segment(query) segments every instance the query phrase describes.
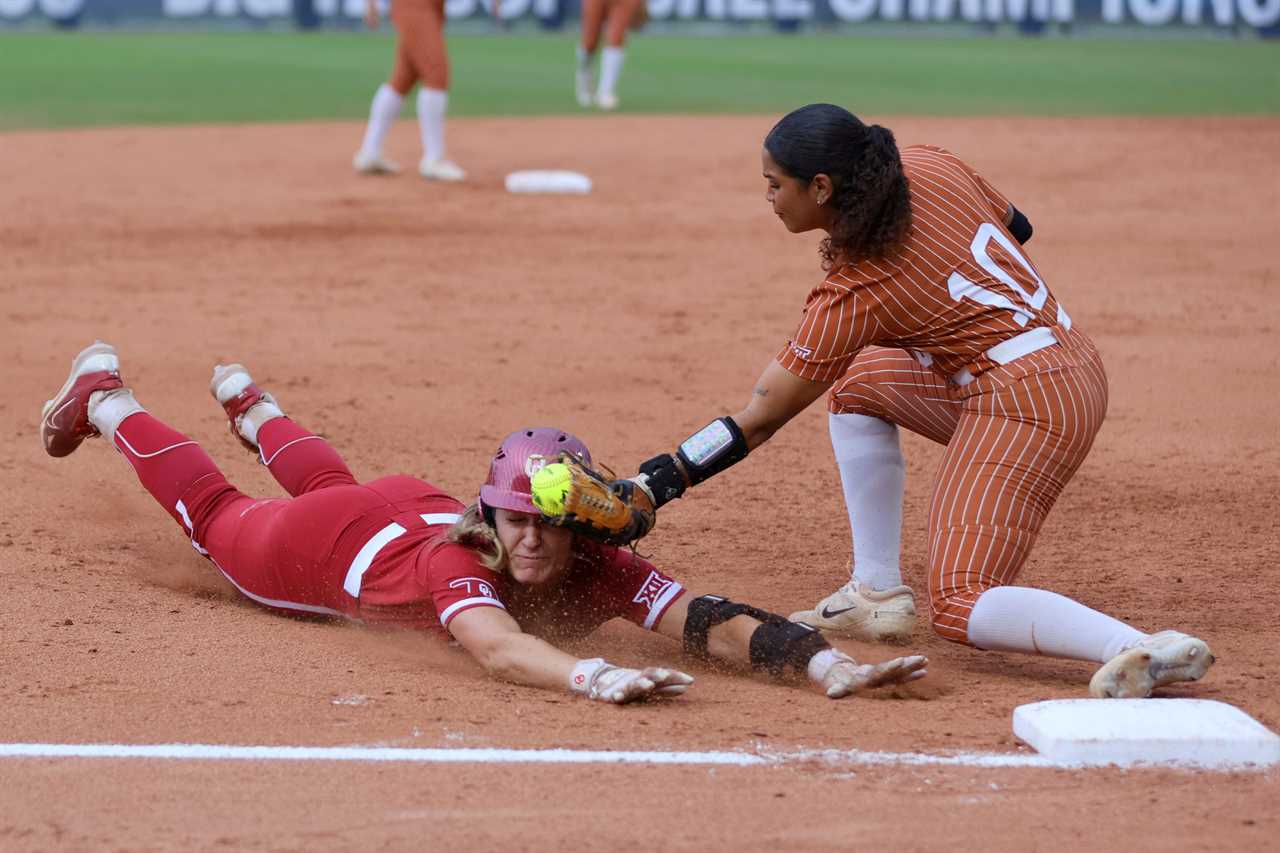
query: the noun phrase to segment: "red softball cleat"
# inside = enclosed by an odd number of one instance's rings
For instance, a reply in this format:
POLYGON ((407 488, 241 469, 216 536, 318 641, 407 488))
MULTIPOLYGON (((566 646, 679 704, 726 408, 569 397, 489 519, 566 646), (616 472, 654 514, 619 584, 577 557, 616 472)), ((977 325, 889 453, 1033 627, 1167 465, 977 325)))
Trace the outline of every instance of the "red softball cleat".
POLYGON ((52 457, 63 457, 69 455, 87 438, 99 435, 99 431, 89 420, 89 399, 94 392, 118 389, 124 386, 119 374, 119 359, 114 347, 99 340, 80 351, 73 361, 70 375, 55 397, 43 405, 40 433, 46 452, 52 457))

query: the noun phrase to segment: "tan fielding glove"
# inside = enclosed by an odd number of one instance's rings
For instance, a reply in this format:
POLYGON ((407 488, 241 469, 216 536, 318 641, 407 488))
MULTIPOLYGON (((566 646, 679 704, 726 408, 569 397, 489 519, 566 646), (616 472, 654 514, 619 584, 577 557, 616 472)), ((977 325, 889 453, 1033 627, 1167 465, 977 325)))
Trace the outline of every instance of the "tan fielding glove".
POLYGON ((570 479, 559 494, 561 507, 548 506, 535 490, 533 501, 551 525, 564 528, 592 539, 613 545, 625 545, 643 537, 653 528, 656 518, 653 495, 641 481, 632 479, 611 480, 587 466, 575 455, 563 452, 556 461, 569 469, 570 479))

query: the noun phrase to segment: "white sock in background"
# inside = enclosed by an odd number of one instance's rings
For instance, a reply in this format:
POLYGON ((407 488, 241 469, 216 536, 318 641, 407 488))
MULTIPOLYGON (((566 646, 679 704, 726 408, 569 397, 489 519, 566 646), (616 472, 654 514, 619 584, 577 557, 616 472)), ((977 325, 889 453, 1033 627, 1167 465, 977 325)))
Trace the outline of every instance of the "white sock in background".
POLYGON ((575 97, 579 105, 585 108, 591 106, 593 99, 593 77, 591 67, 593 53, 589 53, 579 42, 576 48, 577 66, 575 72, 575 97))
POLYGON ((1105 663, 1120 652, 1148 636, 1126 624, 1059 594, 1034 588, 1004 586, 989 589, 979 597, 969 617, 968 636, 971 643, 980 649, 1018 652, 1105 663))
POLYGON ((829 429, 834 453, 841 477, 846 507, 849 515, 853 544, 853 576, 860 583, 878 591, 902 584, 900 562, 902 515, 905 468, 896 425, 877 418, 855 414, 829 414, 829 429))
POLYGON ((381 155, 385 136, 399 114, 403 103, 403 97, 387 84, 383 83, 376 91, 371 104, 369 119, 361 146, 361 153, 370 157, 381 155))
POLYGON ((447 91, 421 87, 417 97, 417 107, 424 158, 428 163, 446 159, 444 124, 448 100, 447 91))
POLYGON ((599 82, 597 95, 611 96, 615 94, 616 86, 623 66, 625 55, 625 49, 621 47, 605 46, 602 51, 599 82))

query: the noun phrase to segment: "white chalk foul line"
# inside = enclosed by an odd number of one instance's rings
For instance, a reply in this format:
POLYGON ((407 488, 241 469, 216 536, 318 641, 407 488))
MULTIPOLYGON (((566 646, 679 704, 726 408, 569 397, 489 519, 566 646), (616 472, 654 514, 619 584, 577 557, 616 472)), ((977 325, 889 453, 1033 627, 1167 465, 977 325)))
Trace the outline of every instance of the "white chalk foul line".
POLYGON ((14 743, 0 745, 0 758, 88 758, 210 760, 390 762, 435 763, 642 764, 734 766, 759 766, 814 761, 834 766, 936 765, 994 768, 1049 767, 1062 766, 1039 756, 993 753, 929 754, 830 750, 756 753, 721 751, 609 751, 554 749, 343 747, 246 746, 207 744, 60 744, 14 743))

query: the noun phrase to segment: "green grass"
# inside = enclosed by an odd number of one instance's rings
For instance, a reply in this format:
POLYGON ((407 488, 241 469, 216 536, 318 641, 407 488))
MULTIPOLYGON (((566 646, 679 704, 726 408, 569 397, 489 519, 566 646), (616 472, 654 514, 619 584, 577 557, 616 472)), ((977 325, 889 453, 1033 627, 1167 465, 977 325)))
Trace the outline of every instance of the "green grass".
MULTIPOLYGON (((859 38, 834 36, 681 38, 642 35, 632 41, 621 91, 628 112, 781 112, 805 102, 829 99, 866 114, 1012 114, 1051 115, 1280 114, 1280 45, 1256 40, 1155 41, 995 38, 859 38)), ((393 44, 387 34, 195 33, 13 33, 0 36, 0 129, 201 122, 248 122, 363 117, 372 91, 389 69, 393 44)), ((449 41, 454 77, 452 115, 520 115, 576 112, 571 96, 572 34, 555 35, 453 36, 449 41)))

